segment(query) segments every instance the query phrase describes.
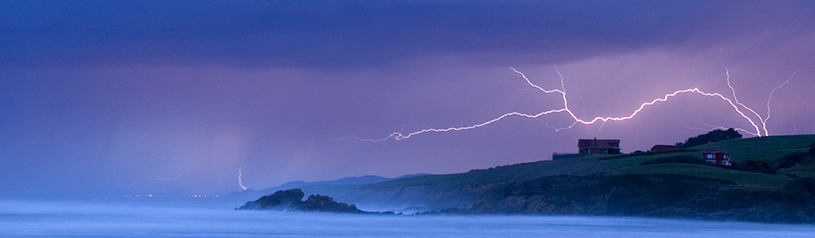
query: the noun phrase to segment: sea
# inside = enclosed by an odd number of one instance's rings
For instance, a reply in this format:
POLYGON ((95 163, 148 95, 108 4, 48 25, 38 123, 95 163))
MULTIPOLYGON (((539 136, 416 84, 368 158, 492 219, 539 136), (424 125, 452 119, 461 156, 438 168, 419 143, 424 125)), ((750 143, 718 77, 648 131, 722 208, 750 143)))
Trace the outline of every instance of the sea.
POLYGON ((720 238, 815 237, 815 224, 776 224, 625 217, 546 216, 450 215, 354 215, 323 213, 309 213, 278 211, 249 211, 218 207, 167 206, 155 205, 134 205, 109 203, 34 201, 0 201, 0 237, 468 237, 562 237, 566 238, 589 237, 713 237, 720 238))

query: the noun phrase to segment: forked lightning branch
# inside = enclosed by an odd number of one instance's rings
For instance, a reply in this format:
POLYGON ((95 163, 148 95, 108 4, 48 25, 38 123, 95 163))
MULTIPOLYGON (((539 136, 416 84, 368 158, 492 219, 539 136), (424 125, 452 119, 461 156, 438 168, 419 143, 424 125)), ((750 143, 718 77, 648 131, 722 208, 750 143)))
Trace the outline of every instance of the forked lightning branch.
POLYGON ((736 128, 736 130, 752 135, 760 137, 770 135, 766 124, 770 117, 770 105, 773 93, 781 88, 788 83, 799 72, 796 71, 784 82, 779 86, 775 87, 770 93, 767 103, 767 110, 766 117, 762 116, 753 109, 738 101, 735 88, 731 85, 729 70, 725 70, 727 84, 732 92, 732 99, 725 96, 719 93, 712 93, 703 91, 697 88, 692 88, 679 90, 666 94, 662 97, 640 104, 638 108, 629 114, 621 117, 596 117, 589 119, 579 118, 572 110, 569 106, 567 95, 564 85, 564 77, 555 65, 555 70, 560 77, 561 88, 548 90, 535 84, 523 73, 511 67, 510 68, 514 73, 525 80, 528 85, 537 89, 545 94, 559 94, 563 102, 563 107, 540 112, 535 114, 524 113, 520 112, 509 112, 479 124, 458 127, 438 128, 430 128, 412 132, 406 134, 402 132, 395 132, 384 138, 378 139, 371 139, 351 138, 364 141, 379 142, 391 139, 399 140, 406 139, 418 135, 431 132, 448 132, 474 129, 494 123, 508 117, 516 117, 537 118, 546 115, 558 113, 566 113, 575 121, 569 126, 562 128, 555 128, 556 131, 571 128, 578 124, 591 125, 599 122, 620 121, 632 119, 645 109, 683 94, 696 94, 726 102, 733 110, 738 115, 751 125, 752 129, 736 128))

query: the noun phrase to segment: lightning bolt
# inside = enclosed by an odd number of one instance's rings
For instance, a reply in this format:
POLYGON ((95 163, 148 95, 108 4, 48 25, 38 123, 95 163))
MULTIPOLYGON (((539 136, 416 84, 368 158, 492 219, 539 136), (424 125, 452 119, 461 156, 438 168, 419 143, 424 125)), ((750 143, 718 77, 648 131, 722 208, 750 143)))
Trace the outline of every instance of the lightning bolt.
POLYGON ((733 99, 735 102, 737 104, 743 107, 751 112, 756 115, 756 116, 760 118, 758 119, 763 121, 761 116, 752 109, 740 102, 739 101, 736 95, 736 92, 734 88, 731 84, 730 78, 729 69, 726 68, 725 75, 726 73, 726 77, 727 85, 731 90, 733 95, 733 99))
POLYGON ((766 123, 771 116, 770 111, 770 104, 772 100, 772 96, 775 91, 782 88, 784 86, 800 71, 800 69, 796 70, 787 80, 780 85, 772 89, 769 95, 767 103, 767 114, 765 119, 759 114, 755 111, 749 107, 738 101, 734 87, 731 84, 729 71, 726 67, 726 73, 727 77, 726 78, 728 87, 730 88, 733 94, 733 99, 736 103, 754 114, 758 118, 765 136, 769 135, 766 123))
MULTIPOLYGON (((510 66, 510 69, 516 74, 522 78, 531 86, 546 94, 559 93, 563 100, 563 108, 549 110, 534 114, 530 114, 518 112, 512 112, 506 113, 498 117, 479 124, 461 127, 435 128, 424 129, 406 134, 402 132, 395 132, 384 138, 380 139, 364 139, 353 137, 346 137, 343 139, 354 139, 362 141, 379 142, 387 140, 392 138, 396 140, 406 139, 416 135, 432 132, 444 132, 468 130, 482 127, 512 116, 518 116, 533 119, 549 114, 565 112, 574 120, 573 124, 564 128, 555 128, 555 132, 571 128, 579 123, 585 125, 589 125, 594 124, 600 121, 604 123, 610 121, 622 121, 632 119, 645 108, 667 100, 680 94, 693 93, 720 99, 727 102, 739 115, 750 123, 756 132, 751 134, 758 136, 762 136, 761 130, 756 122, 739 109, 739 105, 758 115, 755 111, 735 99, 735 89, 730 84, 729 77, 729 71, 726 71, 728 85, 732 90, 734 95, 734 99, 732 100, 719 93, 713 93, 705 92, 697 88, 679 90, 648 102, 643 103, 635 110, 627 116, 621 117, 596 117, 590 120, 584 120, 576 116, 574 112, 569 108, 569 104, 564 87, 564 77, 555 65, 555 69, 560 78, 561 88, 549 90, 535 84, 523 73, 510 66)), ((767 121, 759 116, 761 122, 767 121)), ((748 132, 744 128, 738 130, 748 132)))
MULTIPOLYGON (((763 120, 762 121, 762 125, 764 129, 765 133, 765 135, 768 135, 766 124, 767 120, 769 120, 770 116, 770 105, 772 98, 773 93, 777 90, 780 89, 788 83, 789 83, 792 78, 801 70, 799 69, 798 69, 783 83, 780 85, 776 87, 770 92, 769 97, 767 103, 767 117, 763 120)), ((793 122, 795 122, 794 113, 793 114, 793 122)))
POLYGON ((797 129, 796 114, 796 110, 794 109, 792 114, 793 120, 792 119, 793 123, 793 134, 797 134, 797 129))
POLYGON ((242 184, 242 176, 243 160, 241 164, 241 165, 238 171, 239 174, 238 179, 238 183, 240 187, 244 190, 248 190, 246 189, 248 188, 243 185, 242 184))
MULTIPOLYGON (((706 131, 713 129, 727 130, 730 128, 716 125, 712 125, 708 124, 703 121, 700 120, 701 123, 706 126, 710 128, 705 130, 706 131)), ((734 130, 739 131, 743 133, 748 134, 755 136, 759 136, 759 134, 740 128, 734 128, 734 130)))
MULTIPOLYGON (((704 131, 708 131, 712 128, 705 128, 689 126, 685 124, 675 120, 673 122, 682 126, 688 129, 704 131)), ((703 121, 702 123, 704 123, 703 121)))

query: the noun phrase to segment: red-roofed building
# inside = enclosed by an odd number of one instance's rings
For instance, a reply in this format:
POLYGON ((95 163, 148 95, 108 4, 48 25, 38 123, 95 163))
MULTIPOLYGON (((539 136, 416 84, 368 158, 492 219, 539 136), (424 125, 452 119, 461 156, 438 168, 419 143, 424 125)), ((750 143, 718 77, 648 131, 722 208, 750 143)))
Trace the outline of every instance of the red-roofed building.
POLYGON ((703 157, 707 163, 720 165, 731 166, 731 159, 728 153, 720 149, 713 147, 715 148, 710 148, 703 151, 703 157))

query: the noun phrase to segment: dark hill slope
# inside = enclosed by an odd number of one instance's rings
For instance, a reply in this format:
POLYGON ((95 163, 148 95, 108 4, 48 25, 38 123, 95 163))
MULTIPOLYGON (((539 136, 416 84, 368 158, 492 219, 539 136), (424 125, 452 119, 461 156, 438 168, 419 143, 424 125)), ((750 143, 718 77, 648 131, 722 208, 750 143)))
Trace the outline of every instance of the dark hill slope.
POLYGON ((308 194, 325 194, 333 197, 337 200, 356 204, 364 210, 371 210, 421 211, 438 210, 454 207, 470 207, 475 199, 485 192, 496 186, 525 181, 548 176, 563 175, 589 175, 624 167, 621 165, 604 161, 599 161, 595 158, 578 158, 570 160, 543 161, 503 166, 480 170, 472 170, 468 172, 455 174, 421 176, 392 180, 380 183, 360 185, 324 186, 307 186, 301 188, 308 194))
POLYGON ((447 210, 465 213, 619 215, 693 218, 774 222, 815 222, 812 179, 815 175, 815 158, 807 152, 815 140, 815 135, 796 135, 753 138, 713 143, 678 151, 654 153, 637 153, 609 156, 590 156, 564 160, 535 162, 504 166, 455 174, 420 176, 364 185, 320 185, 302 187, 307 194, 323 194, 331 196, 340 201, 357 204, 363 210, 388 210, 414 212, 447 210), (735 164, 744 163, 751 166, 739 168, 704 164, 701 160, 701 150, 715 146, 731 153, 735 164), (758 168, 765 165, 767 169, 758 168))

